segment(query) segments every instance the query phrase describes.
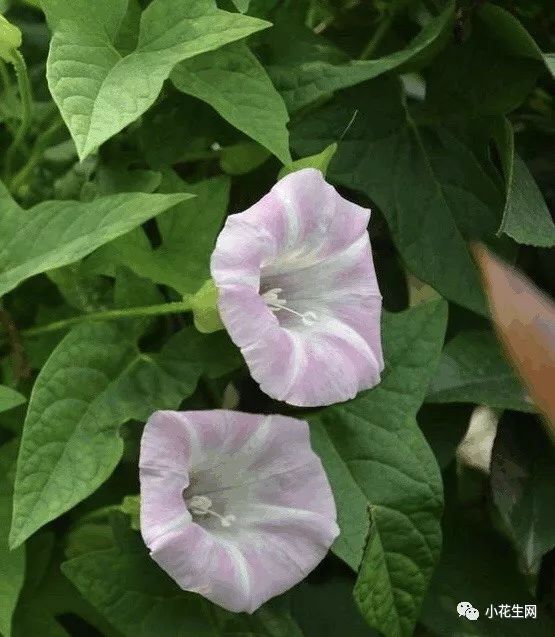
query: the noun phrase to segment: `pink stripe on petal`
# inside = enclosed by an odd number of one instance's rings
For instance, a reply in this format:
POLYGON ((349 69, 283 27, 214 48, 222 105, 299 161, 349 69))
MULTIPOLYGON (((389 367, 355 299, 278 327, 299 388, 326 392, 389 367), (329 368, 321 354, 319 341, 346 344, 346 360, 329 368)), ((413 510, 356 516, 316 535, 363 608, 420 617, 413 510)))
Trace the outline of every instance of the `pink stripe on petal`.
POLYGON ((149 469, 142 467, 141 472, 141 491, 143 495, 140 508, 141 526, 145 543, 150 545, 177 527, 190 523, 191 519, 183 498, 183 491, 189 485, 188 477, 185 481, 181 475, 175 474, 168 470, 149 469))
POLYGON ((230 611, 241 612, 249 609, 251 586, 240 555, 232 545, 227 545, 208 533, 198 525, 192 523, 189 527, 169 534, 151 551, 151 556, 158 565, 172 576, 182 589, 199 594, 230 611))

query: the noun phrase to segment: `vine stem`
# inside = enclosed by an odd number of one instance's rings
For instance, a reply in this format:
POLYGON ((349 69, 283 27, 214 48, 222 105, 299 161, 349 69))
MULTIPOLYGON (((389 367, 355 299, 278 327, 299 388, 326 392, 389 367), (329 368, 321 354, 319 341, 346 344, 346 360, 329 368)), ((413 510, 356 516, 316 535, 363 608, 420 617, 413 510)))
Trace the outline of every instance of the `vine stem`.
POLYGON ((391 13, 384 18, 379 24, 370 40, 360 56, 361 61, 371 58, 387 33, 389 32, 393 22, 393 14, 391 13))
MULTIPOLYGON (((6 103, 11 103, 14 99, 13 89, 7 65, 4 60, 0 59, 0 77, 2 90, 2 94, 0 96, 6 103)), ((16 127, 10 118, 6 118, 4 124, 12 136, 16 134, 16 127)))
POLYGON ((5 177, 8 178, 11 174, 11 168, 16 153, 23 142, 31 124, 32 106, 32 90, 25 60, 20 51, 15 49, 11 61, 14 67, 16 74, 22 107, 22 116, 19 128, 6 154, 5 167, 5 177))
POLYGON ((44 152, 48 147, 52 139, 63 126, 63 121, 58 115, 53 123, 37 137, 27 161, 23 167, 15 174, 9 185, 10 191, 16 195, 19 189, 25 182, 29 175, 39 163, 44 152))
POLYGON ((192 295, 188 295, 183 301, 140 307, 126 308, 102 311, 80 315, 57 321, 41 326, 21 330, 20 334, 25 337, 34 337, 53 332, 63 330, 82 323, 125 319, 141 317, 165 315, 190 311, 192 307, 192 295))
POLYGON ((400 11, 404 9, 411 0, 391 0, 390 4, 387 7, 386 12, 383 18, 379 23, 373 35, 359 57, 360 60, 366 60, 372 58, 378 48, 393 25, 395 17, 400 11))

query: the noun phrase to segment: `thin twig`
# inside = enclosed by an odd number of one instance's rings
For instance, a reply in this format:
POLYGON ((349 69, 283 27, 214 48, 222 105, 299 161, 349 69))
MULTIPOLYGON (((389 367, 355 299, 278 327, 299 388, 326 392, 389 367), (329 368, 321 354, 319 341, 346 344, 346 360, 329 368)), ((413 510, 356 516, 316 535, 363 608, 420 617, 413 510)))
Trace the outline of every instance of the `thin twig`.
POLYGON ((18 191, 28 178, 30 174, 39 163, 42 157, 44 152, 49 146, 52 140, 63 125, 63 119, 58 115, 53 123, 40 135, 36 139, 31 152, 26 163, 14 176, 9 185, 10 191, 17 195, 18 191))

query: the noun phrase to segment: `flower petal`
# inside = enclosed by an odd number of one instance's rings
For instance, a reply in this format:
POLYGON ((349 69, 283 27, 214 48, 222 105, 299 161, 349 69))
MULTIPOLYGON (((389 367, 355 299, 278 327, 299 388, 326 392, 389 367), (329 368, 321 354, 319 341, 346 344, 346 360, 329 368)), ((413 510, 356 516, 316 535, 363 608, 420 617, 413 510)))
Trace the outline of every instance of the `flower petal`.
POLYGON ((155 412, 146 425, 141 445, 141 531, 153 558, 183 589, 197 592, 229 610, 252 612, 270 598, 281 593, 298 583, 322 560, 338 533, 335 504, 328 481, 320 461, 311 449, 307 422, 281 416, 263 416, 223 410, 190 412, 155 412), (185 502, 196 496, 209 497, 216 515, 190 516, 185 502), (221 516, 234 518, 231 524, 222 525, 221 516))
POLYGON ((217 242, 212 259, 212 274, 219 289, 219 308, 222 319, 233 341, 240 347, 252 376, 269 396, 299 406, 321 406, 347 400, 378 383, 384 365, 380 336, 381 298, 366 227, 371 212, 342 198, 317 170, 305 169, 285 177, 261 200, 245 212, 230 216, 217 242), (283 306, 269 308, 262 294, 276 289, 283 306))

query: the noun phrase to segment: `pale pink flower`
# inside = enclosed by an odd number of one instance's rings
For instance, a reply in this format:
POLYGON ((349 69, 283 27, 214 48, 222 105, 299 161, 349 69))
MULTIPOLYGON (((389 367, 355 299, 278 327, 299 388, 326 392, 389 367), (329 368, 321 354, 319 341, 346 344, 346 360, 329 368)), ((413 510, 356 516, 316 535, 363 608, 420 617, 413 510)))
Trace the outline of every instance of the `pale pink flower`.
POLYGON ((230 611, 252 613, 267 600, 282 593, 302 580, 325 556, 338 533, 335 504, 328 480, 319 459, 311 449, 307 422, 279 415, 265 416, 222 410, 185 412, 161 411, 154 413, 146 424, 141 443, 140 466, 141 496, 141 532, 154 560, 185 590, 195 592, 230 611))
POLYGON ((252 376, 269 396, 299 406, 321 406, 351 399, 361 390, 370 388, 379 383, 383 362, 380 334, 381 298, 374 267, 367 228, 370 211, 343 199, 317 169, 304 169, 286 176, 261 200, 245 212, 229 216, 217 242, 211 263, 212 276, 219 291, 219 309, 222 320, 232 339, 241 349, 252 376))

